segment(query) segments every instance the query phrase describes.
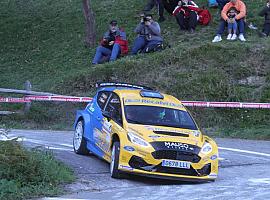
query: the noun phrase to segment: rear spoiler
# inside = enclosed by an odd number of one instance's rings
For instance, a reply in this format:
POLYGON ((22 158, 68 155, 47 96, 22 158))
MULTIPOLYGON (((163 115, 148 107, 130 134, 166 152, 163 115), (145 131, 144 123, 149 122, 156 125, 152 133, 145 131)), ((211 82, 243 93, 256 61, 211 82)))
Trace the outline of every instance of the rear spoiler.
POLYGON ((146 86, 133 84, 120 82, 97 82, 96 84, 96 88, 107 87, 118 87, 131 88, 135 89, 148 90, 153 91, 155 90, 151 88, 146 86))

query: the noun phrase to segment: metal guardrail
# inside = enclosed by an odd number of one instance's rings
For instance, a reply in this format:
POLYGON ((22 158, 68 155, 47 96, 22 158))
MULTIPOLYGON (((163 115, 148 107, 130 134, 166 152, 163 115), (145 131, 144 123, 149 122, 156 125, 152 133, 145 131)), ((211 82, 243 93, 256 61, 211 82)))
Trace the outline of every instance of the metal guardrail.
MULTIPOLYGON (((31 85, 30 81, 26 81, 24 85, 24 88, 26 89, 22 90, 14 89, 0 88, 0 93, 11 94, 20 94, 25 96, 30 95, 35 95, 52 96, 58 96, 60 95, 46 92, 40 92, 32 91, 32 83, 31 85)), ((19 114, 23 114, 27 113, 30 109, 31 105, 31 101, 27 102, 24 102, 24 109, 21 111, 14 111, 16 112, 10 111, 0 111, 0 115, 7 115, 19 113, 19 114)))

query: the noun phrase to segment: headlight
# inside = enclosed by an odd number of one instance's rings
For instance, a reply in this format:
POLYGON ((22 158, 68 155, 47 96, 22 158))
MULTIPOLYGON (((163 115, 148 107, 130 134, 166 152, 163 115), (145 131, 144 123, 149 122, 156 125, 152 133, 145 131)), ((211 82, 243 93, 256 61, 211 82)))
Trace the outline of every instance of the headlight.
POLYGON ((132 143, 142 146, 146 147, 150 146, 148 142, 146 142, 146 141, 135 134, 130 132, 128 132, 128 138, 132 143))
POLYGON ((205 142, 201 150, 202 153, 204 154, 208 154, 212 152, 212 148, 213 149, 211 144, 207 142, 205 142))

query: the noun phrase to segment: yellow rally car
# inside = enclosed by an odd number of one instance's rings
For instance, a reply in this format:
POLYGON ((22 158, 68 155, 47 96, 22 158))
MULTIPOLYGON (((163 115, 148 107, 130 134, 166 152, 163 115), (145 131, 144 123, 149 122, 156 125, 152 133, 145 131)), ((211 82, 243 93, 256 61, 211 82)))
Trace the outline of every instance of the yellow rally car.
POLYGON ((97 92, 93 99, 84 110, 77 111, 76 119, 74 125, 74 136, 73 141, 74 151, 79 154, 86 154, 90 152, 105 160, 110 163, 110 173, 113 178, 118 178, 125 172, 168 179, 174 179, 192 181, 212 181, 217 178, 218 170, 218 149, 216 143, 210 138, 202 134, 198 127, 189 113, 179 100, 172 96, 155 91, 150 88, 142 86, 123 83, 99 83, 97 92))

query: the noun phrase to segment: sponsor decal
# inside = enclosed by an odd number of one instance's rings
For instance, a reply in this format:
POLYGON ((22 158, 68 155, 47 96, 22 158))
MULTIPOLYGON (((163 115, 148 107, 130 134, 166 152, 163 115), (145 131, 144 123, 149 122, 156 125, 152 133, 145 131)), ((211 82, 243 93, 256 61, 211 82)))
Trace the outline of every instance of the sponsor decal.
POLYGON ((94 103, 91 103, 88 107, 87 109, 91 112, 94 112, 95 111, 94 107, 94 103))
POLYGON ((209 158, 212 160, 215 160, 219 157, 217 155, 213 155, 209 158))
POLYGON ((170 132, 182 134, 189 134, 193 132, 194 131, 188 130, 182 130, 180 131, 176 129, 172 129, 160 128, 154 127, 147 125, 145 126, 144 126, 147 130, 154 131, 159 131, 170 132))
POLYGON ((165 147, 169 148, 167 149, 172 149, 187 150, 192 150, 193 152, 194 148, 189 146, 188 144, 177 142, 164 142, 165 147))
POLYGON ((134 148, 130 146, 124 146, 124 149, 127 151, 131 152, 135 151, 135 148, 134 148))
POLYGON ((132 171, 134 169, 132 167, 123 165, 119 165, 119 167, 123 169, 130 170, 132 171))
POLYGON ((126 98, 125 103, 136 103, 151 104, 159 105, 163 106, 167 106, 180 108, 184 108, 185 107, 181 104, 171 103, 173 102, 168 102, 160 100, 155 100, 139 99, 127 99, 126 98))

